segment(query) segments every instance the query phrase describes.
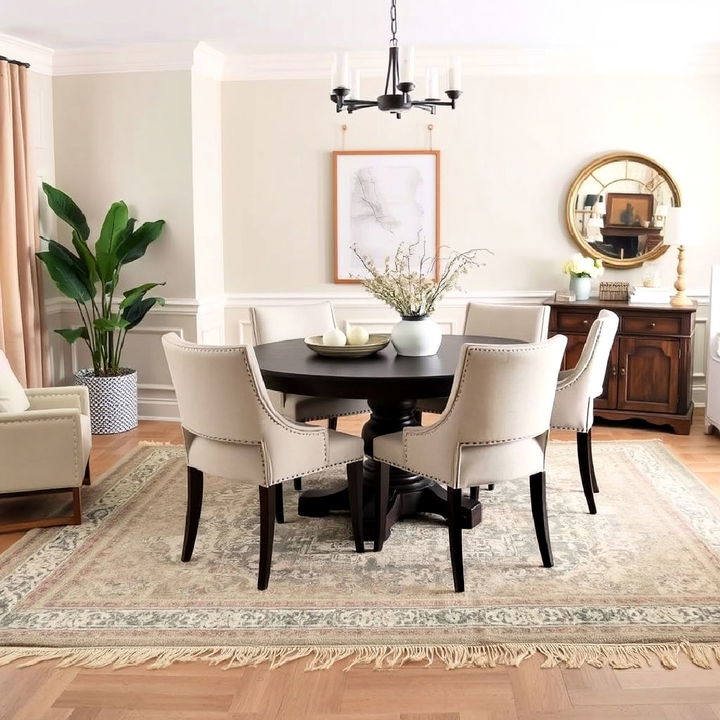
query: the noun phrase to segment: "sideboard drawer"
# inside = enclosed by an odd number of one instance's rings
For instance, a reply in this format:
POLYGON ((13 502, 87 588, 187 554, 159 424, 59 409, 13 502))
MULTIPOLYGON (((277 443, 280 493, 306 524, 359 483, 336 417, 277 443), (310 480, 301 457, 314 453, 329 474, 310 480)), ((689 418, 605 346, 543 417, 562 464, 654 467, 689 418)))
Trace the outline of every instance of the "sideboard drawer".
POLYGON ((597 318, 597 313, 569 312, 557 312, 557 330, 562 331, 587 332, 597 318))
POLYGON ((658 316, 646 315, 624 315, 621 320, 621 332, 628 334, 671 335, 677 335, 682 334, 683 324, 681 317, 658 316))

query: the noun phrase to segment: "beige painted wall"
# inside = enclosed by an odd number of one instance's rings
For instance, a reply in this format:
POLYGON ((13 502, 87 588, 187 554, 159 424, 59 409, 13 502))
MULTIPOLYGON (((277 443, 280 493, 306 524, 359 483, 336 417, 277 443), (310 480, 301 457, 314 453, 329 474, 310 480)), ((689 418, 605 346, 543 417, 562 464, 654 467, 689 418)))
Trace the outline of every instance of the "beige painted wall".
MULTIPOLYGON (((563 216, 566 189, 574 176, 591 157, 622 148, 647 154, 666 166, 680 185, 685 205, 693 205, 705 247, 688 253, 689 289, 703 294, 708 288, 710 263, 720 261, 716 214, 720 160, 720 86, 716 78, 492 76, 466 78, 465 92, 456 111, 441 110, 435 117, 415 110, 400 121, 373 110, 336 115, 327 96, 327 82, 317 80, 228 82, 223 87, 224 226, 226 291, 230 293, 330 290, 332 277, 331 150, 342 148, 341 125, 347 122, 346 149, 428 148, 427 123, 434 123, 434 148, 442 151, 441 241, 459 250, 479 246, 494 250, 486 268, 469 275, 464 287, 471 291, 548 290, 568 285, 558 267, 576 249, 567 236, 563 216)), ((670 284, 674 278, 674 253, 669 253, 661 260, 663 279, 670 284)), ((640 280, 640 271, 614 271, 606 273, 608 279, 640 280)), ((364 91, 380 83, 363 79, 364 91)), ((334 287, 335 291, 352 292, 351 288, 334 287)))
POLYGON ((125 286, 167 279, 164 295, 171 297, 195 298, 194 277, 192 158, 191 127, 191 84, 189 72, 154 72, 55 77, 54 82, 54 115, 56 184, 72 196, 86 213, 93 233, 98 232, 105 213, 113 201, 124 199, 139 221, 166 219, 166 231, 142 261, 127 266, 124 272, 125 286))

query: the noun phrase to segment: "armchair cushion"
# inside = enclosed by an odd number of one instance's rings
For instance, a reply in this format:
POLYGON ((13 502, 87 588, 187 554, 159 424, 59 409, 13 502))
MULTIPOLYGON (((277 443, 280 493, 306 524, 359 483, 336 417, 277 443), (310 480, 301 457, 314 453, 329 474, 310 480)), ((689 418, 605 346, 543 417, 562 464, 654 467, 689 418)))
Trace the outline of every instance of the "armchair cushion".
POLYGON ((0 350, 0 413, 21 413, 28 409, 30 405, 25 391, 13 372, 7 359, 4 353, 0 350))
POLYGON ((318 397, 290 394, 285 394, 283 404, 282 413, 289 418, 303 422, 369 412, 366 400, 318 397))
POLYGON ((90 416, 89 397, 88 387, 83 386, 67 386, 63 387, 37 388, 25 390, 29 403, 29 409, 33 410, 50 409, 78 409, 83 415, 90 416))

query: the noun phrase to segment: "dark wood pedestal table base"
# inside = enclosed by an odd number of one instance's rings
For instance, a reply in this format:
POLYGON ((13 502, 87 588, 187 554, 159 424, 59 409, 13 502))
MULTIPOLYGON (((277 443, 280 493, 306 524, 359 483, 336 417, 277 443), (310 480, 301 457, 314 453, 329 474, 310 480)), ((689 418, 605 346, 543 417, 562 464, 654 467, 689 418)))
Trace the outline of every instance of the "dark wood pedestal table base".
MULTIPOLYGON (((437 355, 417 358, 398 356, 391 345, 372 357, 358 359, 321 358, 310 351, 301 339, 259 345, 254 349, 266 386, 270 389, 287 393, 326 397, 367 399, 371 415, 362 432, 366 457, 364 462, 366 537, 370 537, 374 524, 374 490, 379 484, 379 463, 372 459, 373 438, 400 431, 405 427, 416 425, 416 399, 449 396, 462 345, 466 343, 497 344, 511 344, 511 340, 470 336, 445 336, 437 355)), ((393 467, 390 475, 390 499, 387 514, 387 535, 395 522, 404 517, 426 513, 448 517, 447 493, 444 487, 432 480, 393 467)), ((349 511, 348 491, 346 487, 338 491, 306 490, 299 497, 298 512, 301 516, 322 517, 334 511, 349 511)), ((462 528, 473 528, 481 521, 481 503, 463 495, 462 514, 462 528)))

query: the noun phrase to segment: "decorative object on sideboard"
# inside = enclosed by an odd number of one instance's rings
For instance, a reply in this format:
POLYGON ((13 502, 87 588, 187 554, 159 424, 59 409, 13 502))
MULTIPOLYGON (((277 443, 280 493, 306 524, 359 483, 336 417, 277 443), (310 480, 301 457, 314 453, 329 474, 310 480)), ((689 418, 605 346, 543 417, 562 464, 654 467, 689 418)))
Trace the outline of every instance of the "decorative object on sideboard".
POLYGON ((569 289, 575 296, 576 300, 585 300, 590 297, 592 281, 593 278, 598 277, 603 273, 603 265, 601 260, 588 257, 584 257, 581 253, 575 253, 571 258, 566 261, 563 266, 563 272, 570 276, 569 289))
POLYGON ((655 261, 644 262, 642 268, 642 285, 646 288, 655 288, 660 287, 661 278, 659 264, 655 261))
POLYGON ((599 283, 599 299, 602 301, 624 301, 628 300, 629 292, 629 283, 621 281, 604 281, 599 283))
POLYGON ((684 210, 678 207, 673 207, 668 212, 665 224, 665 237, 668 244, 677 246, 678 251, 677 278, 674 285, 677 292, 671 299, 671 304, 678 307, 692 306, 695 302, 686 296, 685 265, 685 247, 700 245, 700 238, 690 226, 689 217, 684 210))
POLYGON ((417 251, 418 246, 423 247, 423 240, 420 236, 415 243, 399 245, 394 256, 385 258, 380 269, 373 258, 360 252, 357 248, 353 249, 367 274, 361 281, 364 287, 373 295, 398 312, 402 320, 392 328, 391 340, 397 353, 406 356, 427 356, 436 354, 442 341, 441 329, 430 317, 440 299, 448 292, 459 287, 460 278, 471 268, 480 266, 477 257, 478 253, 491 251, 483 249, 473 249, 463 252, 453 252, 440 263, 434 258, 417 251))
POLYGON ((452 59, 448 73, 448 88, 445 92, 449 101, 440 100, 438 67, 428 67, 426 78, 425 99, 413 100, 411 94, 415 89, 415 55, 413 47, 404 47, 399 51, 397 36, 397 15, 396 0, 391 0, 390 17, 391 38, 388 53, 388 63, 383 94, 374 99, 363 100, 360 96, 359 73, 354 71, 352 80, 348 53, 342 53, 340 57, 336 56, 331 73, 332 88, 330 98, 335 105, 338 113, 345 109, 349 113, 366 108, 375 107, 384 112, 391 112, 399 120, 404 112, 416 107, 435 114, 437 107, 448 106, 455 110, 455 103, 462 93, 461 62, 459 56, 452 59))
POLYGON ((75 383, 88 387, 90 398, 92 433, 99 434, 123 432, 137 426, 137 375, 135 370, 123 367, 121 361, 127 334, 140 323, 155 305, 164 305, 164 298, 147 296, 148 291, 165 283, 146 283, 124 292, 122 299, 115 297, 123 266, 143 257, 148 247, 162 232, 165 220, 146 222, 135 229, 136 219, 130 218, 127 205, 122 201, 113 203, 106 216, 93 250, 88 243, 90 230, 85 216, 70 196, 44 182, 43 189, 51 210, 72 229, 72 246, 77 254, 55 240, 45 239, 49 250, 37 253, 61 293, 76 302, 82 325, 56 330, 70 344, 82 339, 88 347, 93 367, 75 372, 75 383))
POLYGON ((576 298, 575 294, 569 290, 556 290, 554 297, 555 302, 575 302, 576 298))
POLYGON ((413 247, 413 251, 432 260, 437 280, 439 269, 440 228, 439 215, 439 191, 440 151, 414 150, 388 151, 337 151, 333 152, 334 182, 334 232, 335 272, 334 279, 336 283, 360 283, 358 277, 364 270, 354 247, 364 256, 369 256, 378 267, 402 244, 413 247))
POLYGON ((606 266, 618 268, 636 267, 663 254, 668 246, 663 233, 664 218, 669 208, 680 205, 680 192, 669 173, 654 160, 635 153, 613 153, 595 158, 576 177, 568 192, 566 203, 566 223, 570 236, 584 254, 603 260, 606 266))

